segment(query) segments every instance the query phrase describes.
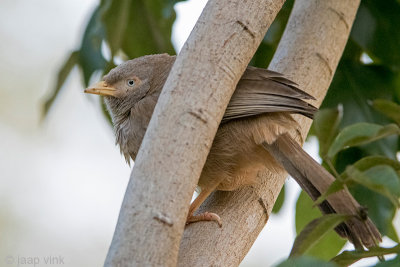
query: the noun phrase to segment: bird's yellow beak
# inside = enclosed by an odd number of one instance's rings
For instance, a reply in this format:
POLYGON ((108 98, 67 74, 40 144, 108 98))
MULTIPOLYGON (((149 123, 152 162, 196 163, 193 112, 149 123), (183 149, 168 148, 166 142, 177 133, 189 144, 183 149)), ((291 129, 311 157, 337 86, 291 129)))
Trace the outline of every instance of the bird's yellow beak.
POLYGON ((116 97, 117 95, 117 90, 113 87, 109 86, 106 82, 102 81, 90 86, 83 91, 86 93, 95 94, 105 96, 112 96, 116 97))

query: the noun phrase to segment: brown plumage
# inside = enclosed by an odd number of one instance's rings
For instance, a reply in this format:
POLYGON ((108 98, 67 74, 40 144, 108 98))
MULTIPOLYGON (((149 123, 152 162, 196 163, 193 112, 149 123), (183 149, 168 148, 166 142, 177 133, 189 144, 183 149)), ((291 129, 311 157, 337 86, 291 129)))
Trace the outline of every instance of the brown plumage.
MULTIPOLYGON (((316 108, 304 101, 313 97, 298 88, 296 84, 276 72, 252 67, 248 67, 241 78, 229 103, 215 138, 198 183, 202 191, 189 208, 188 223, 203 220, 215 220, 220 224, 220 218, 214 213, 193 214, 213 190, 234 190, 243 186, 254 184, 258 172, 266 168, 272 171, 279 171, 283 167, 315 201, 329 186, 335 178, 310 157, 297 142, 299 126, 289 114, 296 113, 312 118, 316 108)), ((105 76, 103 81, 85 90, 88 93, 104 95, 115 127, 116 141, 127 161, 131 158, 135 160, 138 151, 160 93, 175 60, 174 56, 163 54, 146 56, 128 61, 113 69, 105 76)), ((373 246, 382 239, 379 232, 370 219, 363 216, 363 209, 346 189, 329 196, 319 207, 323 213, 339 213, 355 215, 353 218, 338 226, 336 230, 340 235, 349 239, 357 248, 373 246)))

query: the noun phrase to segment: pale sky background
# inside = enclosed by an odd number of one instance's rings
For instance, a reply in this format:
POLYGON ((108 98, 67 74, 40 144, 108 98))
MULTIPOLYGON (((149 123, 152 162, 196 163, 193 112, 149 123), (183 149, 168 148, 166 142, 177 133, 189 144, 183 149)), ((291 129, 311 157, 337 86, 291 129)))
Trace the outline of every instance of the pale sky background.
MULTIPOLYGON (((130 173, 130 169, 114 144, 114 136, 98 107, 98 97, 83 94, 80 72, 75 69, 65 85, 48 118, 40 125, 41 103, 54 85, 57 72, 69 53, 78 47, 89 15, 97 4, 98 0, 39 0, 35 1, 21 0, 2 0, 0 11, 0 167, 1 175, 0 202, 0 266, 17 266, 17 261, 30 257, 37 257, 40 263, 35 266, 58 266, 45 264, 45 258, 62 256, 64 262, 63 266, 102 266, 113 234, 120 207, 130 173)), ((269 266, 287 257, 294 239, 294 204, 300 190, 293 180, 289 180, 286 201, 281 213, 277 216, 273 215, 241 266, 269 266)), ((193 0, 176 5, 178 16, 173 33, 174 46, 179 50, 189 34, 206 1, 202 0, 193 0)), ((317 145, 315 140, 305 146, 312 155, 317 156, 317 145)))

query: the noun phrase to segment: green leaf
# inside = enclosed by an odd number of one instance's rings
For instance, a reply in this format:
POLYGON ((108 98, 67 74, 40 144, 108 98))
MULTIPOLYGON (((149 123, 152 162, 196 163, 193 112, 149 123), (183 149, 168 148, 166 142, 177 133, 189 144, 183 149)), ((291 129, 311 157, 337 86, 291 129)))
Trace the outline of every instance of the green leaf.
MULTIPOLYGON (((386 235, 393 240, 397 242, 398 238, 396 231, 393 227, 392 223, 396 210, 396 208, 389 199, 380 194, 361 186, 354 186, 349 189, 352 191, 354 197, 364 206, 368 207, 368 214, 377 226, 380 232, 384 235, 386 235)), ((396 172, 400 172, 400 162, 381 156, 369 156, 363 158, 356 162, 351 166, 361 172, 363 172, 376 166, 385 165, 393 168, 396 172)), ((349 180, 349 173, 347 169, 341 175, 341 180, 349 180)))
POLYGON ((396 97, 397 81, 397 74, 385 66, 379 65, 363 65, 359 60, 362 50, 353 42, 349 39, 345 52, 336 72, 332 82, 322 104, 321 109, 326 108, 336 108, 339 104, 343 105, 343 117, 341 126, 347 126, 359 122, 379 123, 384 122, 385 117, 372 109, 370 101, 377 98, 391 100, 396 97), (356 52, 356 58, 352 58, 356 52))
POLYGON ((400 256, 397 256, 397 257, 391 260, 387 261, 381 262, 375 265, 375 267, 391 267, 400 266, 400 256))
POLYGON ((319 110, 315 115, 312 128, 314 134, 318 137, 320 149, 319 147, 320 156, 324 159, 328 152, 329 148, 339 131, 339 125, 341 121, 343 115, 343 111, 340 105, 338 108, 326 109, 319 110))
MULTIPOLYGON (((351 147, 347 149, 340 151, 331 162, 335 165, 333 166, 339 174, 344 172, 348 166, 353 164, 364 157, 365 157, 371 154, 364 150, 366 146, 361 146, 363 147, 351 147)), ((375 145, 376 143, 377 142, 373 143, 375 145)))
POLYGON ((387 198, 381 194, 375 192, 361 185, 358 185, 353 187, 349 188, 352 194, 359 203, 363 206, 368 208, 368 214, 379 230, 383 235, 388 235, 392 233, 392 222, 396 213, 397 209, 395 205, 387 198))
MULTIPOLYGON (((384 168, 388 168, 388 173, 384 173, 392 176, 389 181, 393 184, 386 184, 382 187, 392 186, 396 187, 395 192, 400 190, 397 185, 397 181, 393 177, 398 176, 398 172, 400 171, 400 164, 398 161, 394 160, 381 156, 370 156, 361 159, 352 165, 349 165, 345 171, 341 175, 340 179, 335 180, 329 187, 326 192, 321 195, 315 202, 315 205, 318 205, 330 195, 343 189, 345 184, 350 186, 354 184, 349 177, 349 173, 353 170, 352 167, 356 168, 358 171, 362 172, 367 171, 367 174, 371 175, 372 174, 378 182, 386 182, 381 180, 380 175, 384 175, 372 167, 378 167, 378 169, 384 168), (370 170, 373 173, 369 173, 370 170)), ((393 239, 398 236, 393 234, 392 234, 393 239)), ((378 203, 374 203, 376 204, 371 206, 377 206, 378 203)), ((383 186, 377 186, 380 188, 383 186)))
MULTIPOLYGON (((360 61, 360 56, 362 51, 353 41, 349 40, 344 54, 336 72, 327 94, 322 104, 321 108, 336 108, 338 104, 343 104, 343 118, 341 124, 341 128, 359 122, 364 122, 375 123, 383 125, 390 122, 387 117, 374 110, 370 104, 371 100, 379 98, 391 100, 395 99, 400 92, 397 79, 399 75, 386 66, 379 65, 363 65, 360 61)), ((385 138, 367 146, 363 146, 362 150, 368 154, 379 154, 394 158, 398 147, 398 137, 394 137, 385 138)))
POLYGON ((398 25, 400 25, 400 6, 399 1, 393 0, 378 1, 374 0, 363 0, 359 8, 356 19, 353 26, 351 34, 351 38, 357 42, 370 56, 375 62, 387 65, 394 69, 400 69, 400 56, 398 43, 400 45, 400 34, 398 30, 398 25))
POLYGON ((300 233, 296 238, 294 243, 289 257, 295 257, 303 254, 316 245, 319 240, 323 237, 331 230, 344 221, 349 219, 351 216, 347 215, 337 214, 329 214, 313 220, 309 223, 300 233))
POLYGON ((98 70, 102 70, 104 71, 108 63, 104 58, 101 51, 101 45, 105 37, 105 32, 104 27, 100 20, 100 7, 97 7, 89 21, 84 33, 80 50, 79 57, 79 63, 82 69, 83 73, 85 86, 89 86, 89 81, 94 72, 98 70))
POLYGON ((386 157, 380 156, 369 156, 361 159, 352 165, 356 168, 361 171, 364 171, 375 166, 380 165, 387 165, 391 167, 397 171, 400 171, 400 163, 397 161, 386 157))
POLYGON ((284 185, 281 190, 279 194, 272 210, 272 213, 279 213, 283 205, 285 198, 285 189, 286 185, 284 185))
POLYGON ((313 258, 311 257, 303 256, 301 257, 288 259, 282 262, 278 265, 275 267, 334 267, 339 266, 332 262, 328 262, 313 258))
POLYGON ((179 1, 143 0, 125 0, 121 1, 115 0, 102 0, 102 17, 106 30, 107 41, 111 49, 113 55, 121 51, 130 58, 134 58, 148 54, 163 53, 175 53, 171 40, 172 25, 175 20, 175 12, 173 8, 174 4, 179 1))
POLYGON ((106 61, 102 55, 101 50, 101 43, 104 37, 104 31, 99 19, 99 8, 96 8, 91 17, 87 26, 83 37, 81 46, 79 51, 74 51, 61 68, 58 74, 57 83, 50 97, 46 101, 43 106, 43 117, 45 117, 54 102, 73 67, 77 65, 80 66, 83 72, 85 86, 88 86, 89 80, 93 73, 97 70, 104 70, 107 65, 106 61))
POLYGON ((62 87, 73 68, 74 66, 78 64, 79 57, 79 53, 80 52, 76 51, 71 53, 69 57, 59 71, 57 78, 56 86, 54 88, 50 96, 48 97, 43 106, 42 118, 44 118, 47 114, 54 102, 62 87))
MULTIPOLYGON (((321 238, 313 248, 306 252, 306 255, 314 257, 320 259, 327 260, 335 256, 342 248, 346 242, 346 240, 342 238, 335 232, 329 231, 325 236, 321 238)), ((319 209, 315 207, 313 202, 306 193, 302 191, 297 201, 296 206, 296 216, 295 214, 296 230, 298 235, 304 227, 312 220, 321 216, 322 215, 319 209)))
POLYGON ((372 142, 391 135, 400 133, 400 130, 398 126, 394 124, 390 124, 385 126, 369 123, 358 123, 349 126, 345 128, 338 134, 328 152, 327 157, 332 159, 338 152, 346 148, 360 145, 372 142))
POLYGON ((387 165, 377 165, 363 172, 362 172, 351 166, 346 169, 349 178, 366 187, 372 190, 385 196, 392 201, 393 205, 399 206, 400 188, 400 180, 395 170, 391 167, 387 165))
POLYGON ((390 224, 386 233, 387 237, 388 237, 394 241, 395 242, 399 243, 400 241, 396 230, 394 226, 393 227, 393 223, 388 223, 390 224))
POLYGON ((390 248, 375 247, 371 248, 367 251, 345 251, 340 254, 332 259, 331 261, 339 265, 343 266, 347 266, 352 264, 363 258, 382 256, 390 254, 399 253, 400 253, 400 245, 397 245, 397 246, 390 248))
POLYGON ((317 198, 314 204, 314 205, 318 205, 322 203, 323 201, 327 199, 328 196, 339 191, 343 189, 345 184, 342 180, 336 179, 328 188, 320 197, 317 198))
MULTIPOLYGON (((115 55, 122 46, 122 42, 126 33, 126 30, 129 25, 128 21, 129 17, 130 7, 132 0, 111 1, 113 0, 103 0, 101 3, 101 10, 100 12, 101 18, 106 26, 107 34, 107 40, 111 50, 112 54, 115 55)), ((139 25, 131 25, 133 26, 140 27, 139 25)), ((141 26, 145 27, 148 25, 143 25, 141 26)))
POLYGON ((383 99, 377 99, 373 101, 372 105, 374 109, 385 115, 396 122, 399 126, 400 124, 400 105, 397 104, 391 101, 390 101, 383 99))

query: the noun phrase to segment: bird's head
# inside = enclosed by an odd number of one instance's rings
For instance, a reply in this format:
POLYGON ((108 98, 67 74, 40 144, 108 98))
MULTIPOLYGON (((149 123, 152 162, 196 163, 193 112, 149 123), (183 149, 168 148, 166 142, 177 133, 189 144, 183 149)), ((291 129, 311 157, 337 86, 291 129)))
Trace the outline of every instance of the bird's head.
POLYGON ((123 63, 111 70, 108 74, 103 77, 103 80, 87 88, 84 92, 104 96, 108 108, 113 118, 124 116, 130 112, 131 108, 148 95, 159 94, 176 57, 165 54, 159 54, 140 57, 123 63))

